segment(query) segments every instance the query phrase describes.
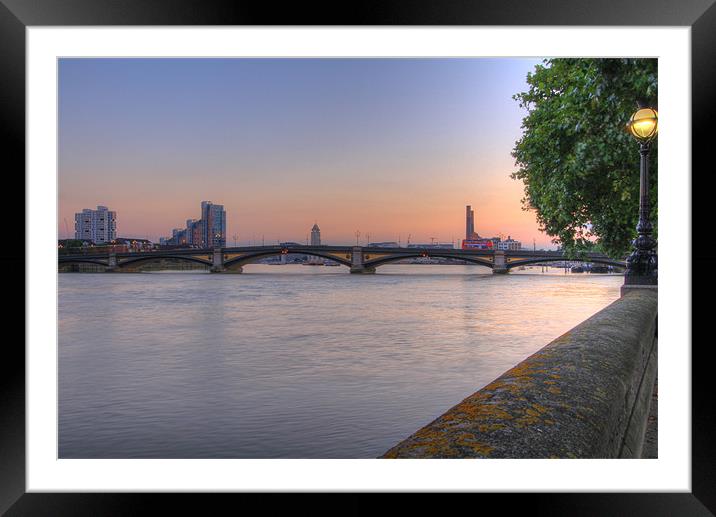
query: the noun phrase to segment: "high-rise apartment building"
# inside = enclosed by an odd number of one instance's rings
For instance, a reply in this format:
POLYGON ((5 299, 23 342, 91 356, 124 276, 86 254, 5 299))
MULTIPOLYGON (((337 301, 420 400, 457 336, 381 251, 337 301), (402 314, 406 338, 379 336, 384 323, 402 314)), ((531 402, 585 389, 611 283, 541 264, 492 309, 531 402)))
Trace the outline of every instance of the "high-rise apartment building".
POLYGON ((201 220, 193 219, 187 219, 186 223, 185 234, 185 243, 192 246, 201 246, 202 233, 201 228, 201 220))
POLYGON ((108 210, 107 206, 97 206, 97 210, 87 209, 83 209, 82 212, 75 214, 75 239, 89 241, 98 244, 106 243, 116 239, 116 212, 108 210))
POLYGON ((223 205, 214 204, 210 201, 202 201, 201 206, 202 240, 202 247, 212 248, 215 247, 226 247, 226 214, 223 205))
POLYGON ((187 221, 187 243, 195 247, 202 247, 202 233, 203 235, 202 226, 202 221, 193 219, 187 221))
POLYGON ((185 228, 179 228, 172 230, 172 237, 164 239, 164 243, 170 245, 184 245, 199 248, 226 247, 226 215, 223 205, 218 205, 214 204, 210 201, 202 201, 201 206, 201 219, 187 219, 185 228))
POLYGON ((320 246, 321 244, 320 229, 316 223, 312 228, 311 233, 311 245, 314 246, 320 246))

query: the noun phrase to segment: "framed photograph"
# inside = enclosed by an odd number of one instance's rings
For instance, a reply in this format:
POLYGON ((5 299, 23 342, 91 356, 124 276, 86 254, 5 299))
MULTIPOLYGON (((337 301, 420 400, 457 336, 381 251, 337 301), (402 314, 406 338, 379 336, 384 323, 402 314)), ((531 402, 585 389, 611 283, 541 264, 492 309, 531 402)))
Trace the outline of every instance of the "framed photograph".
MULTIPOLYGON (((2 510, 18 515, 54 508, 131 511, 134 492, 545 492, 525 502, 541 512, 601 514, 618 509, 638 514, 707 514, 714 509, 711 391, 696 384, 708 362, 691 343, 691 301, 691 273, 709 269, 709 254, 691 256, 691 168, 707 170, 705 124, 713 120, 716 8, 693 0, 669 11, 636 1, 618 6, 583 3, 501 6, 368 4, 353 21, 331 13, 246 11, 221 2, 198 9, 190 2, 127 3, 122 10, 104 2, 2 2, 3 115, 13 170, 25 170, 25 257, 7 254, 7 263, 26 272, 25 348, 16 345, 5 382, 2 510)), ((708 189, 695 189, 694 207, 708 189)))

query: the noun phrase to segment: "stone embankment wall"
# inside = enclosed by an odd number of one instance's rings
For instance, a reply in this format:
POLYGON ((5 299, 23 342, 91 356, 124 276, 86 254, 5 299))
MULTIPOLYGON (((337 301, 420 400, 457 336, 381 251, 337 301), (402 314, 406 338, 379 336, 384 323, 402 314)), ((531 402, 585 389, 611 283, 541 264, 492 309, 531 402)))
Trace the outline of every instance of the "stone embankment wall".
POLYGON ((657 369, 657 291, 634 289, 598 313, 558 338, 385 453, 384 458, 632 458, 641 456, 651 396, 657 369))
MULTIPOLYGON (((114 270, 114 272, 134 273, 138 272, 161 271, 186 271, 190 270, 205 271, 209 269, 209 266, 197 263, 179 260, 167 259, 160 259, 155 261, 140 262, 135 265, 130 265, 114 270)), ((65 263, 58 266, 58 273, 75 272, 81 272, 98 273, 107 271, 107 266, 97 264, 85 263, 65 263)))

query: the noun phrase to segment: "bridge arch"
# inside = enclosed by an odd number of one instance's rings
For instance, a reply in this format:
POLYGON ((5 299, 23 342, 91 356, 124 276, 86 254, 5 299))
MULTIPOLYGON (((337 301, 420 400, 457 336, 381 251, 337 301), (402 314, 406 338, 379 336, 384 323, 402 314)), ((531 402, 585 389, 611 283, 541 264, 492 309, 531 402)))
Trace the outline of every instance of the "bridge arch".
POLYGON ((234 266, 241 266, 253 263, 260 259, 272 256, 279 256, 285 254, 295 254, 313 256, 321 258, 328 259, 349 267, 351 266, 351 261, 348 259, 343 259, 327 253, 323 253, 315 251, 308 251, 297 249, 285 248, 285 252, 282 250, 269 250, 256 252, 244 255, 225 261, 223 265, 228 268, 234 266))
POLYGON ((173 260, 196 263, 211 267, 213 263, 209 260, 201 259, 195 257, 178 255, 156 255, 152 254, 147 256, 129 258, 122 261, 118 260, 117 267, 121 269, 129 265, 142 265, 152 261, 173 260))
POLYGON ((622 268, 626 268, 626 263, 606 258, 574 258, 556 257, 554 258, 541 258, 521 259, 506 263, 505 266, 508 269, 518 266, 550 262, 577 262, 594 263, 613 266, 622 268))
POLYGON ((414 253, 409 253, 384 257, 377 259, 368 260, 364 262, 364 266, 373 268, 390 263, 396 262, 404 259, 425 257, 434 258, 443 258, 451 260, 459 260, 487 267, 491 269, 493 268, 493 263, 489 260, 480 257, 458 256, 447 254, 442 254, 432 250, 426 254, 422 251, 417 251, 414 253))

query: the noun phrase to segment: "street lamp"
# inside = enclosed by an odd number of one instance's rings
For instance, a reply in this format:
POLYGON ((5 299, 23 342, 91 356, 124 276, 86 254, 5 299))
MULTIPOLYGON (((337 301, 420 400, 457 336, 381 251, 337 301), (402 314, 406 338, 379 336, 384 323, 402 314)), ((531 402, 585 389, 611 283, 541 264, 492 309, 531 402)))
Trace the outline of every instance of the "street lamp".
POLYGON ((656 240, 652 237, 653 229, 650 219, 649 190, 649 161, 650 143, 656 137, 658 130, 658 114, 656 110, 646 106, 643 102, 638 102, 639 109, 634 113, 626 127, 639 143, 640 163, 640 194, 639 217, 637 228, 637 237, 632 243, 634 250, 627 259, 627 266, 625 276, 625 285, 658 285, 657 267, 656 240))

